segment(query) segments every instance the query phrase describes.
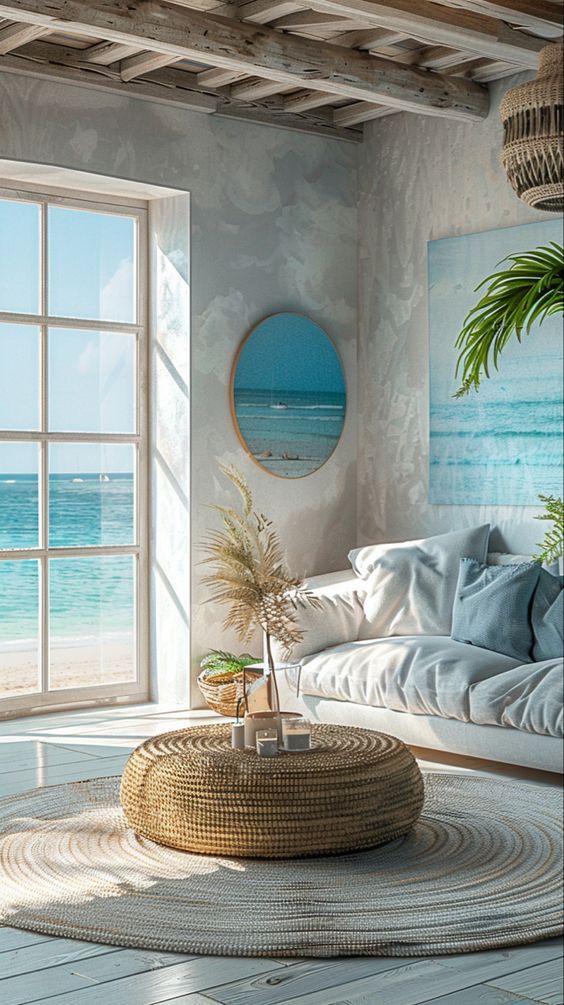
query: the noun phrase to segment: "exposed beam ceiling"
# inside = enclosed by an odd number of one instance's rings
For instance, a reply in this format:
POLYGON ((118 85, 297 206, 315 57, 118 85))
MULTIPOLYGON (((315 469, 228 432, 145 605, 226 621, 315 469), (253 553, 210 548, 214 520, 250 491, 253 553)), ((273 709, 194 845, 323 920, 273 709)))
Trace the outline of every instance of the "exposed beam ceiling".
POLYGON ((543 44, 543 40, 521 32, 494 18, 457 8, 448 7, 430 0, 394 0, 390 3, 377 0, 307 0, 312 9, 341 16, 346 15, 354 16, 366 24, 404 31, 406 35, 432 43, 472 50, 475 54, 494 59, 504 58, 528 68, 536 68, 538 61, 538 53, 543 44))
POLYGON ((232 101, 228 94, 213 96, 199 90, 198 79, 201 75, 170 66, 150 72, 144 79, 127 82, 123 81, 118 70, 104 66, 97 66, 84 59, 84 51, 65 48, 47 43, 37 42, 29 46, 25 57, 9 54, 1 63, 2 68, 11 72, 53 81, 63 82, 171 105, 232 118, 237 118, 319 134, 327 137, 356 142, 362 140, 362 133, 353 129, 335 126, 332 121, 332 115, 308 115, 285 110, 283 97, 247 105, 232 101))
MULTIPOLYGON (((553 3, 548 0, 462 0, 459 5, 467 10, 474 11, 505 20, 513 21, 523 26, 542 32, 548 28, 555 27, 562 29, 563 21, 563 9, 561 3, 553 3)), ((435 0, 435 2, 442 3, 446 0, 435 0)))
POLYGON ((34 40, 49 34, 49 29, 43 27, 38 25, 28 24, 11 24, 4 28, 0 29, 0 54, 6 54, 34 40))
POLYGON ((487 114, 489 82, 536 66, 541 47, 563 36, 564 0, 0 0, 0 69, 190 108, 205 112, 311 131, 357 142, 365 122, 400 111, 479 121, 487 114))
POLYGON ((171 60, 185 58, 211 64, 226 69, 243 71, 285 84, 293 84, 332 93, 339 97, 371 101, 428 114, 474 119, 484 118, 488 110, 488 93, 475 83, 396 64, 391 61, 258 26, 171 7, 159 0, 148 4, 140 0, 117 0, 110 4, 105 0, 11 0, 7 3, 0 0, 0 16, 57 31, 90 37, 98 31, 106 40, 126 44, 138 44, 139 48, 170 56, 171 60))

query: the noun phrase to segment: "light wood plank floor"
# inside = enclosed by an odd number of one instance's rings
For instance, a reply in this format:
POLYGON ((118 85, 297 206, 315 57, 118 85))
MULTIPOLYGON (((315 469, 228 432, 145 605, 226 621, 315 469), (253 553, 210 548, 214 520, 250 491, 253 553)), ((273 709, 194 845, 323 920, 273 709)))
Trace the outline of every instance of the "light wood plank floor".
MULTIPOLYGON (((424 1005, 500 1005, 511 1002, 557 1005, 563 1004, 561 946, 559 939, 513 949, 425 959, 353 958, 334 960, 241 959, 194 956, 109 947, 75 940, 61 939, 0 927, 0 1005, 25 1005, 32 1002, 48 1002, 52 1005, 219 1005, 424 1005)), ((133 707, 59 713, 0 722, 0 796, 39 786, 120 773, 130 751, 148 736, 210 719, 209 713, 172 710, 151 704, 133 707)), ((461 770, 433 762, 432 770, 461 770)))

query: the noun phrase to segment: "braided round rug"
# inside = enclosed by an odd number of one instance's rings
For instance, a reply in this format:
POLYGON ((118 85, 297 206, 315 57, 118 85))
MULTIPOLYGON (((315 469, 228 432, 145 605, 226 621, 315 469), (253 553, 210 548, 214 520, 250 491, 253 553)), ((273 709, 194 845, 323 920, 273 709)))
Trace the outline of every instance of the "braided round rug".
POLYGON ((48 934, 117 945, 188 953, 252 956, 428 955, 487 949, 534 941, 559 934, 561 927, 560 793, 546 787, 462 774, 426 773, 426 798, 422 817, 410 834, 370 851, 319 858, 287 860, 238 859, 196 855, 167 848, 135 835, 127 826, 119 802, 119 778, 105 778, 39 789, 0 800, 0 923, 48 934))

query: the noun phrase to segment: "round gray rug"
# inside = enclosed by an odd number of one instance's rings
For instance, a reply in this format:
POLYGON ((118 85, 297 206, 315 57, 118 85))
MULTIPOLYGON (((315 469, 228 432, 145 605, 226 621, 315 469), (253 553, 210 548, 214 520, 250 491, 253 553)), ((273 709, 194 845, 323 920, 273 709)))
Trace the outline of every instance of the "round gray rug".
POLYGON ((462 774, 426 773, 426 802, 420 821, 409 835, 368 852, 299 860, 253 860, 200 856, 176 851, 137 837, 126 825, 119 803, 119 778, 106 778, 40 789, 0 800, 0 923, 44 933, 117 945, 202 954, 259 956, 426 955, 485 949, 538 940, 561 932, 560 793, 550 788, 462 774))

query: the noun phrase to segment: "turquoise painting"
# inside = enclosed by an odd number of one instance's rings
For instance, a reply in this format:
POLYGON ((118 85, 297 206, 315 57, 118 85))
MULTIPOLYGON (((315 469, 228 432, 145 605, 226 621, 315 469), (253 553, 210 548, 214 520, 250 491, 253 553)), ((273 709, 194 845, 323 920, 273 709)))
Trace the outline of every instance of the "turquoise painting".
POLYGON ((460 383, 455 378, 456 358, 455 342, 467 314, 481 296, 474 291, 480 282, 494 271, 507 255, 531 250, 550 241, 562 243, 562 222, 553 220, 429 242, 428 251, 430 363, 430 447, 429 502, 439 504, 537 505, 539 493, 561 495, 563 479, 563 332, 561 316, 551 317, 520 343, 514 338, 505 348, 499 362, 499 369, 481 383, 479 391, 457 401, 452 397, 460 383))
POLYGON ((346 394, 343 368, 335 347, 323 329, 303 315, 286 312, 269 316, 258 324, 244 340, 235 361, 232 377, 232 405, 237 431, 244 446, 255 462, 275 475, 292 478, 305 476, 318 469, 332 454, 340 438, 345 418, 346 394))

